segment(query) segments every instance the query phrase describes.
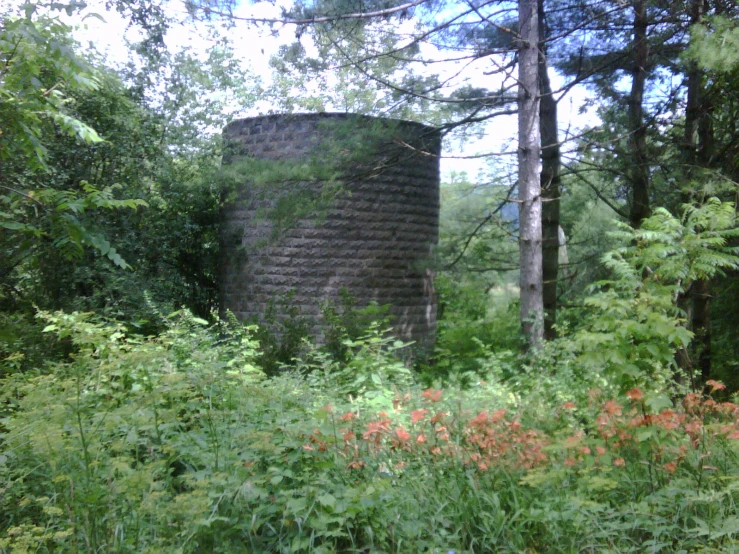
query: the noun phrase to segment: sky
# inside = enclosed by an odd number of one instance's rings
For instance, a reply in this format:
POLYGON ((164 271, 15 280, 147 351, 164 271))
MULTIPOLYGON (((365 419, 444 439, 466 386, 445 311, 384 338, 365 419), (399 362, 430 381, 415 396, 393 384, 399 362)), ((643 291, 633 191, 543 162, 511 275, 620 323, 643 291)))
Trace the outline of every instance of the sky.
MULTIPOLYGON (((452 172, 466 172, 472 177, 489 169, 485 159, 474 157, 487 152, 515 152, 517 125, 516 116, 505 116, 495 119, 487 125, 482 138, 468 138, 463 141, 448 141, 441 163, 442 174, 446 180, 452 172)), ((67 20, 75 29, 75 36, 84 45, 90 44, 98 51, 106 54, 108 60, 114 64, 128 61, 127 41, 136 41, 138 32, 128 27, 128 23, 114 11, 106 11, 103 0, 91 0, 83 13, 97 13, 104 21, 93 17, 81 18, 79 14, 67 20)), ((291 26, 270 27, 241 23, 228 31, 241 63, 266 84, 270 82, 272 72, 269 63, 270 58, 280 46, 295 40, 295 29, 291 26)), ((559 100, 560 141, 568 134, 573 136, 586 126, 597 125, 599 121, 593 106, 583 112, 581 108, 592 97, 584 86, 577 86, 559 100)), ((168 3, 171 13, 183 25, 171 27, 165 42, 172 52, 189 46, 195 52, 205 53, 211 44, 201 38, 197 24, 189 21, 183 5, 177 2, 168 3)), ((282 6, 289 4, 289 0, 278 0, 273 4, 261 2, 254 4, 243 3, 235 11, 236 15, 244 17, 279 17, 282 6)), ((460 72, 453 84, 469 83, 474 86, 496 88, 500 82, 496 76, 486 76, 483 66, 473 64, 460 72)), ((259 103, 246 109, 242 106, 232 106, 229 110, 239 117, 257 116, 269 110, 271 105, 259 103)), ((435 64, 431 70, 455 76, 460 70, 459 64, 435 64)), ((429 58, 446 54, 427 46, 421 53, 429 58)), ((552 86, 555 91, 565 83, 559 75, 553 74, 552 86)))

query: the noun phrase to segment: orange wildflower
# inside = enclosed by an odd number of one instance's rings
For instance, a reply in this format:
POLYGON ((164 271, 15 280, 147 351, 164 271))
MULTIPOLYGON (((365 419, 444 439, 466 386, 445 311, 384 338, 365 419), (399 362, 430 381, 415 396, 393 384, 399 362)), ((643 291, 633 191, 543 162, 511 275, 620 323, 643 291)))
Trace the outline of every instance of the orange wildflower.
POLYGON ((625 466, 625 462, 624 458, 617 458, 613 461, 613 465, 617 467, 623 467, 625 466))
POLYGON ((635 388, 630 390, 625 394, 633 401, 641 401, 643 398, 643 394, 641 390, 637 388, 635 388))
POLYGON ((425 417, 428 413, 428 410, 424 409, 418 409, 420 410, 415 410, 411 412, 411 420, 413 424, 417 423, 425 418, 425 417))
POLYGON ((622 407, 614 400, 609 400, 604 404, 603 410, 607 413, 612 415, 616 415, 620 416, 622 413, 622 407))
POLYGON ((703 426, 702 422, 699 420, 695 420, 685 424, 685 430, 689 435, 693 436, 698 434, 702 430, 703 426))
POLYGON ((484 425, 487 421, 488 416, 488 412, 486 411, 482 411, 475 417, 471 420, 470 419, 469 425, 472 426, 480 426, 484 425))
POLYGON ((564 410, 568 410, 569 411, 574 409, 577 407, 575 403, 570 401, 567 402, 566 402, 561 406, 564 410))
POLYGON ((383 420, 368 423, 367 430, 362 434, 364 440, 368 439, 374 436, 378 437, 381 433, 389 430, 390 419, 381 419, 383 420))
POLYGON ((395 430, 395 435, 399 441, 403 442, 407 442, 411 437, 411 436, 406 430, 402 428, 399 428, 395 430))
POLYGON ((435 424, 441 422, 445 416, 445 412, 441 411, 439 411, 430 420, 432 424, 435 424))
POLYGON ((670 473, 675 473, 677 469, 677 464, 674 462, 670 462, 663 465, 663 468, 670 473))
POLYGON ((341 421, 350 421, 356 418, 356 416, 355 412, 349 411, 340 416, 339 419, 341 421))
POLYGON ((724 390, 726 387, 722 382, 711 379, 710 379, 706 381, 706 385, 711 387, 711 393, 715 392, 717 390, 724 390))
POLYGON ((440 402, 443 392, 442 390, 432 389, 427 389, 422 393, 422 397, 432 402, 440 402))

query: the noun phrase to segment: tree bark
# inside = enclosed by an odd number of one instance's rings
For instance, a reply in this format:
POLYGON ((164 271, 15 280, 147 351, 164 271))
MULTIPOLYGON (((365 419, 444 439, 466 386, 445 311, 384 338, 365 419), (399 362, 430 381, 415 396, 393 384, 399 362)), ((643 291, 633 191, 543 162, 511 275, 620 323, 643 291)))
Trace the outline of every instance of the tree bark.
POLYGON ((649 192, 650 175, 646 149, 646 127, 644 123, 643 108, 643 101, 646 79, 646 69, 648 62, 648 52, 647 33, 648 25, 646 0, 634 0, 634 8, 632 85, 628 103, 629 141, 631 160, 630 181, 632 196, 632 201, 629 216, 630 222, 633 227, 638 227, 643 219, 648 217, 650 211, 649 192))
POLYGON ((542 233, 542 213, 541 188, 539 168, 541 149, 539 122, 539 49, 538 0, 519 0, 519 24, 520 34, 518 50, 519 74, 518 107, 518 139, 519 238, 520 260, 520 302, 522 329, 530 348, 536 348, 543 338, 542 233))
POLYGON ((542 197, 542 253, 544 328, 544 338, 550 340, 556 337, 554 326, 556 324, 560 242, 559 238, 560 224, 560 150, 558 138, 558 124, 557 103, 553 95, 548 72, 545 15, 544 0, 538 0, 539 53, 540 115, 541 157, 542 161, 540 181, 542 197))
MULTIPOLYGON (((691 182, 700 176, 699 168, 710 168, 713 145, 713 128, 711 116, 711 102, 704 90, 705 73, 695 62, 691 62, 687 75, 687 83, 685 127, 683 154, 684 160, 682 201, 686 203, 692 201, 693 191, 691 182)), ((682 303, 685 309, 688 327, 694 332, 694 340, 689 351, 693 367, 697 367, 703 382, 711 377, 711 326, 710 315, 712 283, 708 280, 700 280, 693 283, 682 303)), ((691 4, 690 25, 702 22, 707 7, 705 0, 693 0, 691 4)))

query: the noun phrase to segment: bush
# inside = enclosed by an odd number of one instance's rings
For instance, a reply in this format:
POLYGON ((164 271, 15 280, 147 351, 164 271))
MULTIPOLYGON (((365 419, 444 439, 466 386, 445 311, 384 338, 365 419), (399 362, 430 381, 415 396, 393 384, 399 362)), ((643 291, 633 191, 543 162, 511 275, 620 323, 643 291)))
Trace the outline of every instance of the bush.
MULTIPOLYGON (((86 315, 44 314, 48 332, 71 340, 77 350, 70 361, 54 365, 48 374, 11 374, 4 383, 4 401, 11 411, 3 421, 0 516, 0 547, 11 552, 113 551, 118 552, 344 552, 564 552, 729 550, 736 546, 738 406, 693 393, 674 404, 664 394, 633 389, 619 398, 599 390, 572 395, 579 400, 559 403, 568 377, 554 374, 530 389, 534 405, 494 377, 470 383, 468 389, 421 389, 387 348, 401 348, 376 328, 348 345, 351 360, 344 366, 317 351, 302 363, 308 374, 288 372, 267 380, 255 363, 259 348, 249 328, 209 328, 184 312, 170 317, 170 329, 159 338, 140 338, 86 315)), ((709 392, 721 389, 721 383, 711 382, 709 392)))

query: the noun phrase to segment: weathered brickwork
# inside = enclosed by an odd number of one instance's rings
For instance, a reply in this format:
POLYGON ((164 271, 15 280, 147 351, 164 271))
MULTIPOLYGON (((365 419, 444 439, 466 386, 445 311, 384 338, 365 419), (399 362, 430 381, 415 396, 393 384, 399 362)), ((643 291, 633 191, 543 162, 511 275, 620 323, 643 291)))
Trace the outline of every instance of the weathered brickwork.
MULTIPOLYGON (((247 182, 239 186, 235 196, 222 208, 221 306, 243 320, 260 319, 271 300, 291 291, 302 313, 320 319, 321 305, 327 301, 338 303, 340 289, 345 287, 362 305, 374 301, 390 305, 397 336, 428 347, 434 340, 436 321, 436 300, 432 281, 431 254, 438 240, 440 136, 432 129, 415 123, 388 121, 388 132, 371 156, 357 167, 347 168, 348 175, 337 198, 320 217, 309 217, 295 222, 276 239, 271 239, 273 222, 262 214, 275 200, 266 200, 247 182)), ((319 149, 334 125, 363 127, 384 125, 383 119, 337 114, 301 114, 266 116, 235 121, 224 129, 224 138, 238 154, 266 160, 298 160, 319 149)), ((314 332, 321 334, 320 322, 314 332)))

